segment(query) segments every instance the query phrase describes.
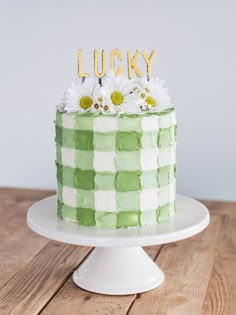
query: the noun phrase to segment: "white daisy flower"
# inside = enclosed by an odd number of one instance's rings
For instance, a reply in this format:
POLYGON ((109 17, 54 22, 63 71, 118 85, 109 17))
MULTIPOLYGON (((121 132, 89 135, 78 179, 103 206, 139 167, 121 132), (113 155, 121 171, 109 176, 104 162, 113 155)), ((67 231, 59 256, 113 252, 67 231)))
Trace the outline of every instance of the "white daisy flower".
POLYGON ((140 106, 142 110, 161 111, 170 107, 171 107, 171 101, 169 96, 167 92, 167 88, 162 87, 164 86, 165 81, 159 79, 158 77, 154 78, 153 77, 149 80, 146 78, 141 78, 139 83, 140 87, 135 90, 137 91, 135 91, 138 96, 138 101, 137 101, 140 106))
POLYGON ((103 84, 101 90, 102 94, 104 98, 104 105, 108 106, 111 112, 130 112, 134 110, 138 110, 139 107, 136 101, 136 96, 134 92, 133 94, 133 89, 135 81, 129 79, 123 75, 115 76, 114 72, 110 72, 102 81, 103 84))
MULTIPOLYGON (((98 93, 96 98, 95 96, 94 102, 91 106, 91 112, 101 112, 103 111, 104 99, 101 95, 101 90, 99 94, 98 93)), ((99 88, 100 90, 100 87, 99 88)))
POLYGON ((101 112, 107 114, 117 113, 116 112, 116 111, 113 104, 109 103, 111 104, 105 103, 107 104, 103 104, 101 107, 101 112))
POLYGON ((93 79, 89 78, 87 78, 83 83, 78 79, 73 82, 71 82, 71 86, 65 92, 63 97, 62 102, 64 105, 63 109, 67 112, 85 112, 89 111, 93 108, 97 108, 98 107, 94 105, 98 103, 98 100, 101 96, 101 90, 99 84, 94 81, 93 79))

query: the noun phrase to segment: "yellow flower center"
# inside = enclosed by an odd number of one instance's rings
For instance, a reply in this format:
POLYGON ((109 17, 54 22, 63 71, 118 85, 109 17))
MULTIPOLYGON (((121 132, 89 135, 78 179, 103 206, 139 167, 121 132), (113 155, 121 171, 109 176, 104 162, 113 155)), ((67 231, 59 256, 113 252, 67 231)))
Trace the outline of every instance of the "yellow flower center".
POLYGON ((156 101, 153 97, 149 96, 145 99, 145 101, 147 105, 151 105, 152 107, 156 106, 156 101))
POLYGON ((121 92, 117 91, 114 91, 111 95, 111 99, 114 105, 119 105, 123 103, 124 99, 124 97, 121 92))
POLYGON ((92 103, 93 103, 92 99, 88 96, 83 96, 80 100, 80 106, 84 109, 89 109, 87 108, 91 107, 92 103))

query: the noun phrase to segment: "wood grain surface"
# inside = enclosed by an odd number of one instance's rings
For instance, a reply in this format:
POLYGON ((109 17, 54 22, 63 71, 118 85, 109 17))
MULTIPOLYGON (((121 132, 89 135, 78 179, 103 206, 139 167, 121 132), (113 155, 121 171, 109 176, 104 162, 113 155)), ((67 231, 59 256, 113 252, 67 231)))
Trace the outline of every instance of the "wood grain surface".
POLYGON ((49 240, 38 235, 29 230, 26 225, 26 216, 28 208, 36 201, 55 193, 51 191, 43 191, 1 188, 0 193, 0 216, 1 220, 0 235, 0 315, 12 314, 21 315, 33 315, 37 314, 48 315, 80 314, 89 315, 122 314, 137 315, 167 314, 180 315, 210 314, 236 315, 236 203, 232 202, 212 201, 201 201, 210 209, 211 219, 210 225, 201 233, 185 240, 165 245, 145 247, 146 251, 165 273, 165 281, 160 287, 146 293, 123 296, 110 296, 91 293, 77 287, 73 282, 71 276, 74 271, 90 252, 91 248, 65 244, 49 240))

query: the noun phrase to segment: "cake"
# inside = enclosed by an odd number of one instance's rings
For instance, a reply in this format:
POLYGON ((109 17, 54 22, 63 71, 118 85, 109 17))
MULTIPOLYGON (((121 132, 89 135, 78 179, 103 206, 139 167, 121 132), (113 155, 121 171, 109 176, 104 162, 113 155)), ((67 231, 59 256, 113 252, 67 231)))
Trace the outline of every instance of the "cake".
POLYGON ((127 228, 157 224, 168 219, 175 214, 176 183, 176 132, 177 128, 175 110, 170 101, 167 91, 163 86, 163 82, 156 78, 145 78, 130 80, 123 75, 116 76, 112 71, 102 81, 102 87, 93 79, 88 78, 82 83, 79 79, 72 83, 70 87, 65 93, 61 103, 57 108, 55 124, 56 130, 56 160, 58 189, 57 190, 57 212, 60 219, 76 222, 80 225, 94 227, 127 228))

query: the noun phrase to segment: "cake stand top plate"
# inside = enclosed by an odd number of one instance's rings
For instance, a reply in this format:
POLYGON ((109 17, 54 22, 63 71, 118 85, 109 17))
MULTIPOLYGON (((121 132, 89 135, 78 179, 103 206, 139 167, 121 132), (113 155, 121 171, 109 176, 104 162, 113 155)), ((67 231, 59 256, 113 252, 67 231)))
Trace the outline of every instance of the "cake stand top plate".
POLYGON ((57 205, 56 196, 49 197, 37 202, 28 210, 27 219, 27 223, 31 230, 41 235, 50 239, 76 245, 103 247, 120 247, 143 246, 163 244, 184 239, 192 236, 200 232, 208 226, 210 219, 208 210, 204 205, 197 201, 188 197, 177 195, 176 204, 176 214, 167 221, 149 226, 124 229, 101 228, 80 226, 76 223, 61 220, 57 217, 56 210, 57 205))

